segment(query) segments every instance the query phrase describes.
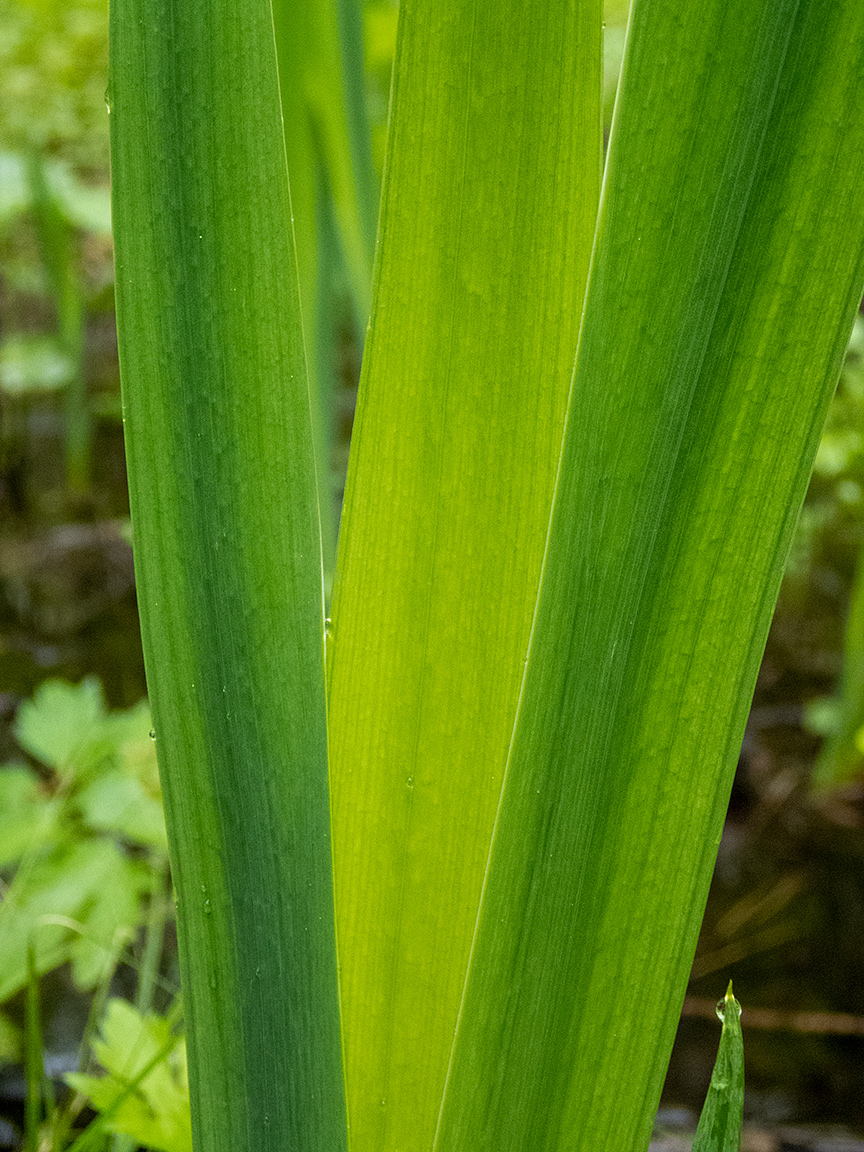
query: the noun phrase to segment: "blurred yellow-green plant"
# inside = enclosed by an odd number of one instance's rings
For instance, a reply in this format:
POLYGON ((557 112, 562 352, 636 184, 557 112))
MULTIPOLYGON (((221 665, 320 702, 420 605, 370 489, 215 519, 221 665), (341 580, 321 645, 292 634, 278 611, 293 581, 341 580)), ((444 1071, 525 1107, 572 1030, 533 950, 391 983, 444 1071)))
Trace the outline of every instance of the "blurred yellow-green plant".
POLYGON ((4 148, 26 154, 34 150, 56 159, 61 159, 78 171, 97 177, 103 175, 108 159, 108 141, 104 113, 104 98, 108 45, 105 5, 99 0, 77 0, 73 5, 57 0, 13 0, 0 8, 0 136, 4 148))
POLYGON ((814 699, 807 708, 806 722, 810 729, 825 738, 814 769, 814 785, 821 791, 848 784, 864 775, 864 582, 864 564, 861 559, 864 542, 860 534, 861 512, 864 507, 864 433, 860 422, 864 398, 864 318, 857 316, 834 401, 831 408, 814 466, 814 483, 796 550, 798 566, 803 569, 820 535, 830 526, 836 535, 857 538, 857 558, 847 607, 841 676, 834 696, 814 699))

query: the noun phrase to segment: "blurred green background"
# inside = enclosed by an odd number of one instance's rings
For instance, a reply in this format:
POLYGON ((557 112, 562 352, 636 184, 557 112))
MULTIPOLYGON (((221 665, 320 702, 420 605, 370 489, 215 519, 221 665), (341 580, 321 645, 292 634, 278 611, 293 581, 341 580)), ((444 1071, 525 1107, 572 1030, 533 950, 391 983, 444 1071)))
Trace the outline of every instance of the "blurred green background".
MULTIPOLYGON (((74 1071, 93 994, 123 996, 141 1010, 169 1011, 177 983, 164 835, 146 705, 131 556, 114 324, 107 111, 107 12, 104 0, 0 0, 0 764, 0 861, 4 898, 0 913, 0 1111, 14 1127, 0 1130, 0 1147, 14 1147, 27 1093, 20 1061, 25 1040, 28 933, 52 931, 40 944, 45 1052, 52 1075, 74 1071), (59 912, 76 927, 43 920, 59 912)), ((712 1007, 731 977, 744 1010, 749 1116, 759 1124, 825 1120, 864 1128, 864 542, 864 318, 859 314, 821 446, 764 660, 665 1095, 666 1103, 699 1110, 718 1037, 712 1007)), ((334 260, 327 297, 332 441, 329 465, 336 520, 344 477, 362 345, 362 330, 342 263, 334 260)), ((367 106, 377 175, 382 171, 397 8, 392 0, 370 0, 364 7, 367 106)), ((608 0, 606 26, 605 103, 608 129, 624 43, 626 4, 608 0)), ((182 1147, 185 1136, 163 1119, 170 1134, 152 1146, 182 1147)), ((164 1089, 174 1103, 183 1070, 164 1089)), ((102 1066, 111 1064, 103 1038, 102 1066)))

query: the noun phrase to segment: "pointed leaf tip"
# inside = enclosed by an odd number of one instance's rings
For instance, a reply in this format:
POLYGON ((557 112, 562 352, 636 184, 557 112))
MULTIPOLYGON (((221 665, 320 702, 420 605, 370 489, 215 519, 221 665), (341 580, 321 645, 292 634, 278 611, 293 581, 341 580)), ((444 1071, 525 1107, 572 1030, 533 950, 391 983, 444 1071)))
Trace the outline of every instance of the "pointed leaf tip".
POLYGON ((741 1006, 733 996, 731 980, 725 996, 718 1004, 717 1010, 723 1024, 718 1053, 709 1088, 691 1152, 738 1152, 743 1114, 744 1073, 743 1046, 740 1023, 741 1006))

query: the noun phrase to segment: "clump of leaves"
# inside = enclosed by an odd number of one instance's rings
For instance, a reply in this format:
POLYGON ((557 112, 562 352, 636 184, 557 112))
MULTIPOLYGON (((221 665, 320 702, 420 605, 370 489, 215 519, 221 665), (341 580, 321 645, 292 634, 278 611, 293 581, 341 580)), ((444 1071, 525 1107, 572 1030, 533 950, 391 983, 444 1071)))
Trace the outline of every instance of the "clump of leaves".
POLYGON ((80 990, 92 990, 113 968, 120 950, 144 921, 147 895, 155 891, 154 877, 166 875, 167 845, 149 711, 146 702, 121 712, 107 712, 99 683, 89 678, 77 686, 49 680, 19 710, 15 725, 16 740, 35 763, 10 763, 0 767, 0 875, 3 881, 3 901, 0 910, 0 1004, 19 992, 28 982, 28 948, 32 947, 37 976, 70 961, 73 980, 80 990))
POLYGON ((93 1053, 107 1073, 103 1077, 78 1073, 68 1075, 66 1079, 75 1090, 88 1098, 100 1114, 103 1127, 114 1134, 130 1137, 138 1144, 163 1152, 192 1152, 191 1125, 185 1040, 174 1030, 171 1015, 165 1017, 152 1013, 142 1013, 125 1001, 113 998, 109 1003, 101 1028, 101 1036, 92 1043, 93 1053))

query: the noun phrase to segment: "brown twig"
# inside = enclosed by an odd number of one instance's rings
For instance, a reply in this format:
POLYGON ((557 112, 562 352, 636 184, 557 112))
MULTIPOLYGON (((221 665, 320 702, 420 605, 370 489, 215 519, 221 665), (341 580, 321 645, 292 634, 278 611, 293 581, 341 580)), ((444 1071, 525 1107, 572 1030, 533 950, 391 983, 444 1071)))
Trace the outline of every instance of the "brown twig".
MULTIPOLYGON (((864 1017, 835 1012, 795 1011, 745 1007, 742 1011, 741 1021, 744 1028, 831 1035, 864 1035, 864 1017)), ((716 1019, 716 1004, 711 1000, 689 996, 684 1001, 681 1016, 716 1019)))

